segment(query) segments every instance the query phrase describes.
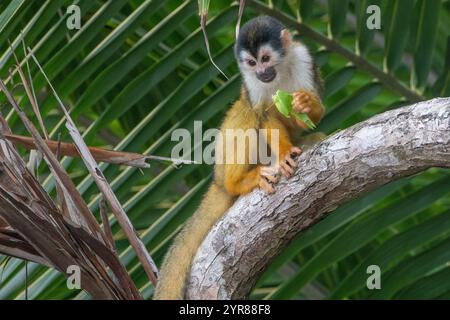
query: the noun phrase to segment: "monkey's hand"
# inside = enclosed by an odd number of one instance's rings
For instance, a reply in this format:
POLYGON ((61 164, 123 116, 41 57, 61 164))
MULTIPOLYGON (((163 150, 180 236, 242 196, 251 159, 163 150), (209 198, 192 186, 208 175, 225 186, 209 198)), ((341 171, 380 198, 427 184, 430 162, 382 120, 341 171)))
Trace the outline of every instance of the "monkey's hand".
MULTIPOLYGON (((324 112, 324 109, 321 100, 315 92, 311 91, 304 90, 300 90, 293 93, 293 99, 292 103, 293 107, 293 110, 299 113, 303 113, 308 115, 311 120, 317 125, 322 117, 324 112)), ((297 124, 305 129, 308 129, 308 125, 307 127, 301 120, 296 119, 297 124)))
POLYGON ((293 158, 297 156, 301 153, 301 149, 297 147, 291 147, 285 155, 281 157, 279 162, 273 166, 260 166, 260 176, 259 187, 265 191, 270 194, 275 192, 274 186, 279 180, 280 175, 282 175, 289 179, 292 176, 297 165, 296 160, 293 158))
POLYGON ((279 165, 281 174, 289 179, 294 173, 295 167, 296 169, 297 164, 296 160, 294 158, 302 153, 301 149, 297 147, 293 146, 283 155, 281 154, 279 165))
POLYGON ((261 166, 260 169, 260 176, 259 187, 269 194, 274 193, 275 191, 273 186, 277 183, 280 175, 280 167, 279 165, 275 165, 273 166, 261 166))
POLYGON ((307 114, 311 112, 313 108, 313 103, 315 99, 314 94, 308 91, 302 90, 295 92, 291 95, 293 95, 293 108, 295 112, 307 114))

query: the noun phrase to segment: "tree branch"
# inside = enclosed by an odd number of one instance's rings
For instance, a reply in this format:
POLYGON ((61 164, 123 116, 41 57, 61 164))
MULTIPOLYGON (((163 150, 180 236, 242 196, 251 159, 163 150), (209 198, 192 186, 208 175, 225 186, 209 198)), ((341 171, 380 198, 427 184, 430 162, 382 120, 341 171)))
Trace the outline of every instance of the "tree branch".
POLYGON ((439 98, 384 113, 337 133, 313 147, 298 158, 299 165, 294 176, 289 181, 282 181, 277 185, 275 194, 268 196, 258 189, 246 197, 241 197, 227 213, 212 229, 197 252, 190 275, 186 297, 190 299, 241 299, 246 297, 267 265, 295 236, 309 228, 340 205, 369 191, 397 179, 417 173, 431 167, 450 167, 450 98, 439 98))

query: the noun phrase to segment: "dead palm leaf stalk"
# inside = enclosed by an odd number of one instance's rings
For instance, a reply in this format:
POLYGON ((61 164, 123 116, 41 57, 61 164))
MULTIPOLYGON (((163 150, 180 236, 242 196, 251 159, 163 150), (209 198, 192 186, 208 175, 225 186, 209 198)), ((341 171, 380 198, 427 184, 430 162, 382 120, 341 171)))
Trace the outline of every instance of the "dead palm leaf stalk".
MULTIPOLYGON (((86 290, 94 299, 142 299, 141 294, 117 256, 109 227, 105 204, 103 202, 101 213, 103 229, 96 219, 67 173, 58 160, 61 155, 81 157, 101 192, 105 201, 120 224, 149 278, 154 285, 157 280, 157 268, 98 166, 96 161, 100 161, 140 167, 148 167, 146 160, 154 158, 133 153, 119 152, 99 148, 87 147, 65 107, 31 51, 31 56, 48 82, 66 119, 66 126, 75 144, 45 140, 31 121, 18 104, 4 83, 0 78, 0 89, 23 123, 31 137, 14 135, 2 115, 0 113, 0 253, 10 256, 17 257, 51 267, 65 274, 70 266, 77 266, 80 271, 82 289, 86 290), (26 149, 35 149, 40 152, 54 177, 57 185, 59 201, 54 201, 30 171, 16 149, 15 144, 23 145, 26 149)), ((27 94, 33 102, 33 111, 40 120, 39 108, 32 95, 32 90, 20 65, 18 65, 21 80, 27 94)))

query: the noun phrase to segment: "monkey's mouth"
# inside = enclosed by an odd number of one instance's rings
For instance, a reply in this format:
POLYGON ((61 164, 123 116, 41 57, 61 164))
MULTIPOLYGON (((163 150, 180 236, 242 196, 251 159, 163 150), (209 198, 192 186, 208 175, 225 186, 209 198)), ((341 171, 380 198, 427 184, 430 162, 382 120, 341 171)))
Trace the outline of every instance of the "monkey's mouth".
POLYGON ((264 71, 265 72, 259 73, 256 74, 256 75, 258 79, 259 80, 265 83, 268 83, 274 80, 276 76, 276 72, 275 69, 271 68, 269 68, 264 71))

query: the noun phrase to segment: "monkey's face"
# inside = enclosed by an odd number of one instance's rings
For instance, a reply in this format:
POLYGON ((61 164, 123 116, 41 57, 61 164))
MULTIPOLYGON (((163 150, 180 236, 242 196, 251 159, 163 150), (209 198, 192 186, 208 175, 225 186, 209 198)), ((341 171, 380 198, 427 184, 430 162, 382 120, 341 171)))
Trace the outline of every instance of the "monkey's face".
POLYGON ((277 75, 277 67, 281 62, 281 54, 272 48, 270 44, 265 44, 267 45, 263 45, 256 50, 256 54, 252 55, 249 51, 243 50, 240 53, 240 67, 242 72, 248 76, 253 77, 260 81, 264 83, 271 83, 276 79, 277 75))
POLYGON ((289 81, 292 64, 290 61, 291 43, 292 38, 288 30, 277 20, 268 16, 261 16, 250 20, 242 27, 235 45, 235 55, 247 90, 252 104, 256 105, 260 102, 270 102, 272 96, 278 89, 288 87, 286 83, 289 81))
POLYGON ((285 48, 282 37, 282 31, 286 28, 277 20, 268 16, 261 16, 250 20, 243 26, 239 33, 235 48, 235 52, 239 65, 241 71, 249 87, 253 89, 257 89, 257 87, 265 88, 276 85, 280 69, 279 66, 283 61, 283 57, 285 53, 285 48))

